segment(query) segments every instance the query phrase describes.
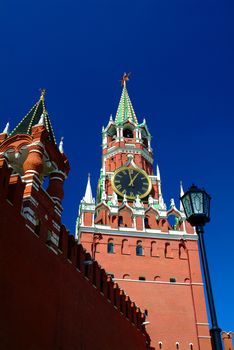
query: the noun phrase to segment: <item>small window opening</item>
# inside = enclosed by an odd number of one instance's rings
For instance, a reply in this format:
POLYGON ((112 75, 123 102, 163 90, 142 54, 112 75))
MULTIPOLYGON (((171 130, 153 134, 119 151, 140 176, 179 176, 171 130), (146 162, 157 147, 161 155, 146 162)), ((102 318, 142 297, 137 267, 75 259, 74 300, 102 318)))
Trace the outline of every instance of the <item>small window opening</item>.
POLYGON ((145 228, 150 228, 149 223, 149 221, 147 217, 145 218, 144 219, 145 228))
POLYGON ((148 316, 148 310, 146 308, 144 311, 145 316, 148 316))
POLYGON ((143 254, 143 248, 141 243, 138 243, 136 247, 136 255, 138 256, 142 256, 143 254))
POLYGON ((192 350, 193 350, 193 343, 189 343, 189 349, 192 350))
POLYGON ((111 240, 110 243, 109 241, 107 247, 107 251, 109 254, 113 254, 114 252, 114 244, 111 240))
POLYGON ((107 276, 111 277, 113 279, 114 278, 114 274, 111 272, 107 272, 107 276))
POLYGON ((123 218, 124 217, 120 216, 118 218, 118 225, 122 225, 123 223, 123 218))
POLYGON ((169 279, 170 283, 176 283, 176 278, 174 277, 172 277, 169 279))
POLYGON ((143 143, 145 147, 148 147, 148 142, 147 138, 144 137, 142 140, 143 140, 143 143))
POLYGON ((127 128, 123 130, 123 137, 128 138, 133 138, 133 134, 132 130, 131 130, 127 128))
POLYGON ((176 349, 178 350, 179 348, 179 342, 176 342, 176 349))
POLYGON ((139 276, 139 280, 144 281, 146 280, 145 276, 139 276))
POLYGON ((162 349, 162 345, 163 345, 161 341, 157 344, 159 345, 159 349, 162 349))

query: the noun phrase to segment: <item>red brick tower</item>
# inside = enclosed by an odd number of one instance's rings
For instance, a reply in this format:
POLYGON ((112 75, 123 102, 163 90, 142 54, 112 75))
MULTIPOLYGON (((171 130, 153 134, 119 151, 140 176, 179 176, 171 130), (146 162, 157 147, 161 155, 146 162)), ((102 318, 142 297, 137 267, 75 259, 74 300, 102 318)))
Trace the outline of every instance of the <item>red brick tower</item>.
POLYGON ((10 181, 15 183, 15 187, 14 192, 12 186, 12 197, 11 201, 17 214, 21 210, 26 222, 26 227, 41 238, 49 241, 51 249, 57 248, 59 240, 62 208, 61 203, 63 196, 63 183, 69 171, 69 162, 63 151, 63 140, 57 147, 52 127, 45 105, 45 90, 42 90, 40 98, 15 128, 12 132, 9 133, 9 122, 0 137, 0 159, 6 160, 11 170, 11 174, 16 174, 10 177, 10 181), (21 183, 26 183, 23 193, 23 205, 21 209, 21 202, 19 199, 22 194, 16 187, 21 183), (46 187, 45 178, 49 179, 46 187))
POLYGON ((115 120, 111 116, 107 127, 102 129, 102 165, 97 194, 96 203, 93 198, 89 178, 85 195, 81 202, 77 224, 77 237, 84 246, 98 261, 138 305, 145 310, 148 323, 146 327, 152 340, 152 345, 157 349, 207 350, 211 349, 210 339, 198 250, 197 237, 193 229, 185 220, 185 215, 181 206, 177 209, 173 198, 168 210, 164 202, 161 189, 161 180, 158 165, 156 175, 153 169, 153 154, 151 146, 151 137, 145 120, 139 124, 126 88, 127 74, 123 78, 123 89, 115 120))

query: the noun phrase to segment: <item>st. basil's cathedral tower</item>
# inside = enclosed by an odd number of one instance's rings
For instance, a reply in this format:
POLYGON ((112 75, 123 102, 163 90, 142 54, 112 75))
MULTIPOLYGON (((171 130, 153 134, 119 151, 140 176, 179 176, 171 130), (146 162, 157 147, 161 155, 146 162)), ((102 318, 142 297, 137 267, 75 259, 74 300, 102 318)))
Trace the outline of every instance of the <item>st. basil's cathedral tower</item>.
MULTIPOLYGON (((124 291, 126 300, 131 296, 138 306, 145 311, 147 318, 146 326, 152 342, 152 346, 156 349, 210 350, 211 346, 201 271, 196 233, 186 220, 182 205, 178 209, 172 198, 168 209, 163 198, 159 168, 153 166, 154 158, 151 142, 151 136, 145 120, 139 123, 127 91, 126 83, 129 74, 124 74, 122 81, 123 89, 115 118, 110 117, 108 124, 102 131, 102 166, 98 185, 96 202, 93 198, 89 175, 85 194, 80 204, 77 222, 76 235, 79 241, 104 268, 112 278, 124 291)), ((180 188, 180 195, 184 194, 181 183, 180 188)))

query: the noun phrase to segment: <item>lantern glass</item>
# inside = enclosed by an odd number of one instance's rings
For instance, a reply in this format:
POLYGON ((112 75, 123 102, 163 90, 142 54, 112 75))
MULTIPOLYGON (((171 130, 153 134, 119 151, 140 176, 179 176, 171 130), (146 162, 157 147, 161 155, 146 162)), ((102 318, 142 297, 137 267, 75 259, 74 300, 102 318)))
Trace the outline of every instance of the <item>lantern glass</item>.
POLYGON ((192 207, 191 205, 189 192, 188 194, 184 196, 182 200, 182 204, 183 204, 186 216, 186 217, 190 217, 193 213, 192 207))
POLYGON ((210 215, 210 197, 205 191, 204 196, 204 203, 203 205, 204 209, 204 213, 209 219, 210 215))
POLYGON ((193 214, 203 214, 203 193, 201 192, 192 192, 191 194, 191 198, 193 209, 193 214))

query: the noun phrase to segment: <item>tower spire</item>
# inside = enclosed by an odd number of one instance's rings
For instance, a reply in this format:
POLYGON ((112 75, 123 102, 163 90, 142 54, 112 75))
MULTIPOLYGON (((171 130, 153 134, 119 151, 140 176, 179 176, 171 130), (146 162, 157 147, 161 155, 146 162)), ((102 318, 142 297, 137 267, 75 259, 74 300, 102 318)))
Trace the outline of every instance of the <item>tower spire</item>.
MULTIPOLYGON (((181 198, 184 194, 183 185, 182 186, 182 181, 180 181, 180 196, 181 198)), ((181 200, 180 201, 180 211, 184 211, 184 210, 181 200)))
POLYGON ((2 133, 9 134, 10 125, 8 121, 2 133))
POLYGON ((94 202, 93 199, 91 186, 90 181, 90 174, 88 174, 88 177, 86 189, 85 196, 83 197, 83 201, 88 204, 92 204, 94 202))
POLYGON ((129 121, 135 123, 133 124, 138 124, 138 121, 134 110, 131 101, 126 87, 126 83, 129 79, 129 77, 130 73, 124 73, 124 74, 121 80, 121 84, 123 88, 120 100, 117 111, 115 120, 116 124, 122 124, 126 121, 129 121))

